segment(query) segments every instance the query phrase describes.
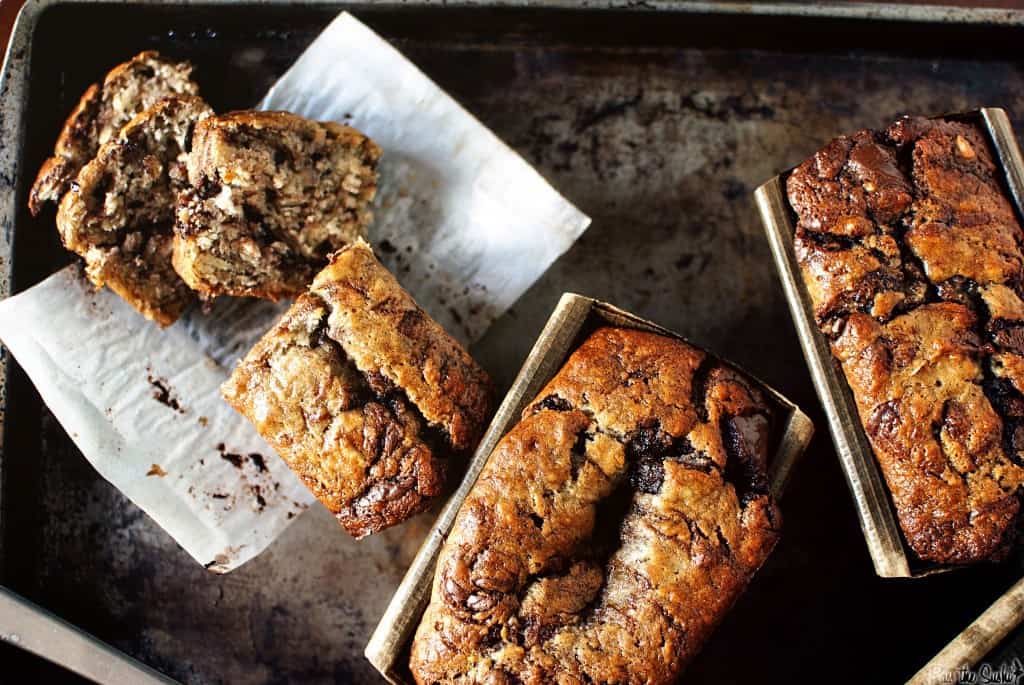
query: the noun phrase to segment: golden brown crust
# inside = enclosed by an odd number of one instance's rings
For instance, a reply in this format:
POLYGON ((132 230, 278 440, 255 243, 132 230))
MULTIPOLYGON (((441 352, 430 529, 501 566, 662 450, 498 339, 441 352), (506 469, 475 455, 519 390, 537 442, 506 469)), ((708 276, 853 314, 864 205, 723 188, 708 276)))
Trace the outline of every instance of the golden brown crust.
POLYGON ((173 209, 176 196, 188 183, 183 169, 187 143, 194 123, 212 112, 198 96, 166 97, 131 120, 116 137, 103 145, 93 160, 83 167, 70 191, 65 194, 58 209, 57 226, 65 247, 85 258, 87 275, 97 287, 108 286, 148 318, 164 325, 172 324, 194 299, 194 295, 174 271, 171 262, 173 209))
POLYGON ((793 172, 787 182, 790 201, 798 216, 796 251, 821 329, 828 336, 856 400, 861 420, 889 487, 906 540, 920 559, 942 563, 966 563, 1003 556, 1016 529, 1024 443, 1024 357, 1024 307, 1021 303, 1023 233, 995 175, 996 168, 984 136, 976 126, 957 122, 904 118, 882 133, 866 131, 834 141, 793 172))
POLYGON ((603 328, 592 334, 576 351, 496 448, 463 505, 439 558, 431 600, 414 639, 410 665, 417 683, 673 683, 773 548, 778 536, 779 514, 768 493, 765 471, 772 411, 757 388, 742 375, 680 341, 634 330, 603 328))
POLYGON ((112 69, 101 84, 93 84, 87 89, 66 121, 56 143, 53 156, 44 162, 30 191, 29 208, 33 215, 38 214, 47 202, 58 202, 82 168, 93 158, 102 144, 115 137, 123 126, 135 116, 165 97, 173 95, 196 95, 199 87, 190 80, 191 66, 186 62, 178 63, 167 60, 154 51, 145 51, 112 69))
POLYGON ((449 464, 477 445, 490 409, 490 380, 468 355, 408 295, 362 243, 334 257, 331 265, 318 275, 310 292, 301 296, 281 320, 248 354, 221 389, 226 400, 247 418, 350 533, 358 538, 399 523, 425 508, 442 492, 449 464), (412 378, 404 371, 415 363, 424 371, 422 377, 412 378))
POLYGON ((376 166, 381 152, 373 142, 353 129, 330 122, 314 122, 290 113, 245 111, 226 114, 206 120, 196 131, 193 150, 189 160, 189 177, 193 188, 181 198, 178 209, 174 257, 175 267, 188 284, 206 297, 225 294, 276 299, 294 296, 304 291, 329 254, 363 236, 372 216, 369 208, 376 191, 376 166))
POLYGON ((468 450, 477 442, 489 417, 492 390, 489 378, 464 349, 403 290, 393 275, 378 262, 368 244, 359 239, 356 243, 332 255, 329 264, 314 279, 309 291, 320 297, 331 309, 330 325, 332 334, 362 373, 381 376, 402 389, 430 423, 443 431, 456 450, 468 450))

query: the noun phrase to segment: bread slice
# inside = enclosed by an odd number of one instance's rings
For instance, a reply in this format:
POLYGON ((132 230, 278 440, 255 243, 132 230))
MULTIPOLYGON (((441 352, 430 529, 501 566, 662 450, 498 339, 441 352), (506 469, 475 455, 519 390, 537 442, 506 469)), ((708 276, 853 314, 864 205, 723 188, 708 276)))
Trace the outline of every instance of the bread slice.
POLYGON ((163 325, 173 324, 195 296, 174 271, 171 263, 175 198, 187 186, 186 155, 196 122, 213 112, 197 95, 164 98, 130 121, 116 138, 104 144, 94 159, 83 168, 58 207, 57 226, 65 246, 85 258, 87 275, 98 288, 106 284, 147 317, 163 325))
POLYGON ((300 295, 326 262, 329 254, 363 236, 371 219, 370 204, 376 192, 376 167, 381 151, 371 140, 354 129, 334 123, 318 123, 289 113, 244 111, 205 119, 196 129, 193 149, 188 162, 192 190, 183 196, 178 208, 173 263, 184 280, 206 298, 224 294, 275 299, 300 295))
POLYGON ((109 72, 102 83, 94 84, 88 88, 67 120, 57 141, 53 156, 45 161, 30 192, 29 207, 33 215, 38 214, 47 202, 58 202, 82 168, 95 157, 101 145, 117 136, 122 127, 138 114, 155 104, 158 100, 171 95, 196 95, 199 87, 190 78, 192 67, 188 62, 175 62, 162 57, 155 51, 146 51, 119 65, 109 72))

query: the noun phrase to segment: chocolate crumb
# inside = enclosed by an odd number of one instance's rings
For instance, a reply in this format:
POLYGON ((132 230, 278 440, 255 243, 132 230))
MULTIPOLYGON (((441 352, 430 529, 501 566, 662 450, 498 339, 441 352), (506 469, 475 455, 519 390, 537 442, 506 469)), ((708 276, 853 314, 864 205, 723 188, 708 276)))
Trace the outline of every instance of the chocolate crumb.
POLYGON ((235 467, 241 469, 246 461, 251 461, 259 472, 267 472, 266 459, 262 454, 258 453, 241 454, 228 451, 224 442, 216 444, 216 448, 219 453, 221 458, 229 462, 235 467))
POLYGON ((231 463, 236 468, 241 469, 244 461, 246 460, 246 456, 244 455, 227 451, 225 444, 223 443, 218 443, 217 448, 221 458, 231 463))
POLYGON ((215 499, 226 499, 230 496, 229 495, 224 493, 210 493, 210 496, 215 499))
POLYGON ((204 416, 200 416, 198 420, 199 424, 204 427, 208 426, 209 421, 208 417, 204 416))
POLYGON ((222 452, 220 455, 222 459, 223 459, 231 463, 235 468, 241 468, 245 457, 239 454, 227 452, 222 452))
POLYGON ((259 509, 262 512, 266 506, 266 501, 261 492, 261 489, 259 485, 254 485, 250 487, 252 491, 255 496, 259 509))
POLYGON ((181 406, 179 402, 172 394, 166 380, 149 374, 147 377, 148 382, 156 389, 152 396, 159 402, 181 414, 185 414, 185 409, 181 406))
POLYGON ((169 474, 158 464, 152 464, 150 469, 147 471, 146 475, 147 477, 151 476, 164 477, 169 474))
POLYGON ((260 472, 267 472, 267 468, 266 464, 265 459, 262 454, 258 453, 249 453, 249 458, 256 467, 260 472))

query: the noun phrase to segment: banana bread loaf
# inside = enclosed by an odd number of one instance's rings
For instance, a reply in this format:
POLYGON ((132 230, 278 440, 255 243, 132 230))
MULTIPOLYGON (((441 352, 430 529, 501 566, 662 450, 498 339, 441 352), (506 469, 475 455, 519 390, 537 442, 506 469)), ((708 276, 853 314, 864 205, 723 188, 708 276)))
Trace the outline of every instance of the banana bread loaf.
POLYGON ((278 323, 248 354, 221 389, 225 398, 250 421, 353 537, 359 538, 399 523, 425 508, 443 491, 448 465, 476 447, 492 407, 490 378, 452 338, 412 300, 387 270, 378 263, 368 245, 361 240, 331 256, 330 262, 278 323))
POLYGON ((210 108, 197 96, 173 96, 161 100, 131 120, 116 137, 103 145, 93 160, 87 163, 59 204, 57 226, 65 246, 83 257, 86 263, 86 274, 97 287, 107 285, 147 317, 163 325, 173 323, 194 299, 194 294, 174 271, 171 261, 175 201, 177 196, 187 185, 185 161, 191 136, 197 121, 211 114, 210 108))
POLYGON ((650 685, 674 682, 768 555, 778 538, 781 517, 769 494, 766 468, 774 412, 756 386, 730 367, 676 339, 629 329, 600 328, 584 341, 497 446, 459 512, 438 560, 430 602, 413 642, 410 666, 417 683, 531 683, 631 683, 650 685))
POLYGON ((373 142, 352 128, 332 123, 319 123, 285 112, 236 112, 207 119, 196 129, 194 147, 189 159, 190 191, 183 195, 178 211, 173 264, 187 283, 206 298, 224 294, 276 299, 298 295, 305 290, 330 253, 362 237, 371 218, 369 206, 376 192, 376 165, 381 152, 373 142))
POLYGON ((977 126, 955 121, 903 118, 883 132, 864 131, 836 139, 791 173, 787 182, 788 197, 798 217, 794 248, 820 325, 856 399, 861 422, 889 487, 902 530, 912 551, 925 562, 960 564, 1003 557, 1016 533, 1024 442, 1024 330, 1022 230, 1001 185, 987 140, 977 126))
POLYGON ((162 98, 174 95, 196 95, 199 87, 190 79, 192 67, 189 63, 169 61, 152 50, 141 53, 110 71, 102 83, 93 84, 82 96, 76 108, 68 118, 58 139, 53 156, 44 163, 30 192, 29 207, 33 215, 38 214, 47 202, 58 202, 67 191, 81 169, 95 156, 101 145, 114 138, 133 117, 149 108, 162 98))

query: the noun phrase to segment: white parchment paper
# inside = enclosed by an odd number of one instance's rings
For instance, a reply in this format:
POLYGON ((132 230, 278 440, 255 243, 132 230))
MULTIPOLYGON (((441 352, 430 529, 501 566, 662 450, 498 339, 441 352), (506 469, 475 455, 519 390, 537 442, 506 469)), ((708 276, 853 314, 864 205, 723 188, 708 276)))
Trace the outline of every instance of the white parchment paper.
POLYGON ((27 291, 0 303, 0 337, 32 380, 46 404, 96 470, 151 516, 196 560, 213 571, 227 572, 261 552, 314 498, 250 426, 220 398, 218 389, 227 372, 208 356, 190 336, 185 320, 162 330, 109 290, 95 290, 76 267, 68 267, 27 291))
POLYGON ((335 19, 267 94, 259 107, 294 112, 307 117, 352 125, 374 139, 383 148, 376 218, 369 235, 380 258, 434 318, 464 343, 477 341, 495 319, 505 312, 583 232, 591 220, 563 198, 536 171, 389 44, 347 12, 335 19))
MULTIPOLYGON (((0 304, 0 339, 29 375, 47 405, 94 467, 169 533, 196 561, 217 572, 228 572, 264 550, 314 499, 253 428, 220 398, 219 387, 231 367, 270 326, 287 305, 222 297, 210 313, 195 309, 166 330, 147 321, 109 290, 94 291, 74 265, 0 304)), ((421 305, 464 343, 474 342, 584 231, 590 220, 547 184, 538 173, 382 39, 345 12, 323 32, 263 100, 261 108, 290 110, 308 117, 351 124, 370 135, 382 146, 381 184, 371 236, 378 254, 421 305)))

